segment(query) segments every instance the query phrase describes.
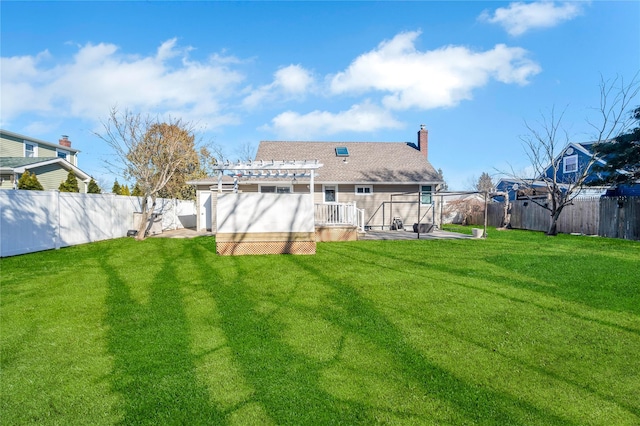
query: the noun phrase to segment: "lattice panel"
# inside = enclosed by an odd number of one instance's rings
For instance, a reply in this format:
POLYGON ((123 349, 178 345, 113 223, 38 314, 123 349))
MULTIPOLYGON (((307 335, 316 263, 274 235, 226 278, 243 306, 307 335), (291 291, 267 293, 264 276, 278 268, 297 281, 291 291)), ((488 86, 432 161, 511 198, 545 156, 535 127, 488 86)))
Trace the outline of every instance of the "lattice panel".
POLYGON ((216 250, 219 255, 252 255, 275 254, 285 254, 312 255, 316 253, 316 245, 315 241, 266 241, 264 242, 216 242, 216 250))

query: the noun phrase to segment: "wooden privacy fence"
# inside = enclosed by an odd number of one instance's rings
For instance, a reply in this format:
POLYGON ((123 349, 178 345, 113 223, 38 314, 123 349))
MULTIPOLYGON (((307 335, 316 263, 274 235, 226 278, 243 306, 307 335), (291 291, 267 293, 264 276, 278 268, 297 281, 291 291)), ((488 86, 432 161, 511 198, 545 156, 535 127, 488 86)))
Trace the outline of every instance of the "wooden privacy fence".
POLYGON ((600 202, 600 223, 598 235, 602 236, 635 240, 640 240, 640 197, 603 197, 600 202))
MULTIPOLYGON (((577 233, 635 240, 640 240, 640 197, 599 197, 593 198, 577 199, 563 209, 557 223, 558 232, 565 233, 577 233)), ((550 212, 530 201, 524 200, 518 200, 511 203, 511 212, 510 223, 512 228, 542 231, 548 231, 550 220, 550 212)), ((504 205, 500 203, 490 203, 487 208, 487 221, 489 226, 501 226, 504 214, 504 205)), ((484 224, 484 213, 480 212, 471 216, 471 223, 479 225, 484 224)))

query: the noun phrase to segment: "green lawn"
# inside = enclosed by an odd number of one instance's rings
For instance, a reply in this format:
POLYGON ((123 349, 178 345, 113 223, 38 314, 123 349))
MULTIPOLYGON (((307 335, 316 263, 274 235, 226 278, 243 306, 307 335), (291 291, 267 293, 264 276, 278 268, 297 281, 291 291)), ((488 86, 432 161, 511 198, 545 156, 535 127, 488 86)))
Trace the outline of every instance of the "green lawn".
POLYGON ((546 237, 542 233, 491 230, 487 240, 415 241, 368 241, 318 244, 316 256, 217 257, 214 238, 133 240, 120 239, 0 260, 1 287, 0 298, 1 389, 0 424, 190 424, 390 424, 609 425, 640 424, 640 242, 573 236, 546 237))

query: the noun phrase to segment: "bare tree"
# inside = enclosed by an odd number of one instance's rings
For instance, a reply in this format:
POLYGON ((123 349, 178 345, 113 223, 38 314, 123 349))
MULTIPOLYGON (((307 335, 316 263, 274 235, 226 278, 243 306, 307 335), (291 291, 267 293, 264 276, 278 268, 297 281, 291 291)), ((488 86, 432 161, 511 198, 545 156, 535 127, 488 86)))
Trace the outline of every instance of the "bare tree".
MULTIPOLYGON (((524 122, 529 134, 521 138, 535 178, 529 179, 513 172, 505 173, 519 184, 518 190, 533 203, 549 211, 550 219, 547 235, 557 235, 557 222, 564 208, 578 196, 598 159, 595 153, 587 160, 575 165, 576 169, 570 175, 563 173, 563 162, 564 150, 570 142, 568 134, 562 126, 565 110, 559 113, 553 107, 548 117, 543 114, 540 122, 535 126, 524 122)), ((597 123, 587 121, 595 130, 594 144, 598 144, 612 139, 626 131, 631 123, 627 113, 630 104, 640 88, 637 74, 627 85, 620 76, 608 81, 602 79, 600 85, 600 96, 599 119, 597 123)))
POLYGON ((238 154, 240 161, 245 161, 254 160, 256 152, 256 148, 254 144, 250 142, 245 142, 238 148, 236 152, 238 154))
POLYGON ((144 116, 127 110, 121 112, 112 107, 108 118, 103 124, 104 133, 93 133, 111 147, 115 153, 114 160, 107 160, 107 165, 112 169, 118 170, 125 178, 135 182, 139 189, 142 197, 141 220, 137 232, 136 239, 142 240, 146 237, 150 216, 153 212, 158 194, 167 184, 176 173, 187 168, 193 158, 195 138, 192 125, 179 119, 170 119, 165 123, 148 115, 144 116))

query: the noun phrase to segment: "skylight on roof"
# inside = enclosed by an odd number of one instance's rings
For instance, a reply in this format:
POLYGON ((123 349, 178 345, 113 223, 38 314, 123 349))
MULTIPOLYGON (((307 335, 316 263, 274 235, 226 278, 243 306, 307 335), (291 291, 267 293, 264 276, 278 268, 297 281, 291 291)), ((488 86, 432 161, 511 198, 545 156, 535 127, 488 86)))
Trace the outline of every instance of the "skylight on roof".
POLYGON ((336 156, 341 157, 348 157, 349 155, 349 153, 347 147, 337 147, 335 148, 336 156))

